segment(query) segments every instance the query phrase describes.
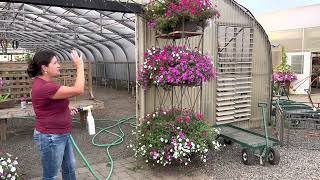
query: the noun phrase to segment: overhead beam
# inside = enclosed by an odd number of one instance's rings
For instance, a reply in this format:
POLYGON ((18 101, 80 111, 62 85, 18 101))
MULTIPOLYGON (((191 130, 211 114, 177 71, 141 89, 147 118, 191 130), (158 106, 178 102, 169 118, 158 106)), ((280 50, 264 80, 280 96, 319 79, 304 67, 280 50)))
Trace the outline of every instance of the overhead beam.
POLYGON ((89 9, 94 10, 98 10, 114 12, 133 13, 138 13, 138 14, 143 12, 143 7, 141 4, 116 1, 106 0, 53 0, 55 1, 49 0, 1 0, 2 2, 21 3, 40 5, 49 6, 54 6, 70 8, 89 9))

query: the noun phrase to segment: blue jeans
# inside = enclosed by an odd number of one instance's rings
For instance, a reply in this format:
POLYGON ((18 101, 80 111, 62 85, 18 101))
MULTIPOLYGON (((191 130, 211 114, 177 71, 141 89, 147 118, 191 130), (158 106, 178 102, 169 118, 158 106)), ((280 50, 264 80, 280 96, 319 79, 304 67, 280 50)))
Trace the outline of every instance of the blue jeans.
POLYGON ((43 171, 43 180, 56 180, 61 166, 62 170, 62 176, 63 180, 76 180, 75 171, 75 160, 72 146, 70 138, 70 133, 64 134, 43 134, 35 130, 34 133, 34 139, 39 148, 42 163, 43 171))

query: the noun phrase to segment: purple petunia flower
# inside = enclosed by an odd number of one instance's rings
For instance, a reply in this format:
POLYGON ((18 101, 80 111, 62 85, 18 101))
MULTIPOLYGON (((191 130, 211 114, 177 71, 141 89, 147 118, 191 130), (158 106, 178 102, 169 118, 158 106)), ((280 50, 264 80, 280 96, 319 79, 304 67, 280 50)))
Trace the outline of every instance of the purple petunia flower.
POLYGON ((179 137, 182 139, 185 139, 185 135, 181 130, 179 133, 179 137))

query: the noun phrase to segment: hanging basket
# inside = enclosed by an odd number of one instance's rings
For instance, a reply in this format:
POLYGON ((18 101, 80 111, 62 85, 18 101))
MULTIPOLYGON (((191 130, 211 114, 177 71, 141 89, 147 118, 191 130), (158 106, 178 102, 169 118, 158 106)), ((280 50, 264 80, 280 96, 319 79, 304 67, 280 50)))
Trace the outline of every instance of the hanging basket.
POLYGON ((180 23, 174 30, 175 31, 181 31, 192 32, 196 32, 201 29, 201 22, 191 21, 185 21, 184 23, 180 23))
POLYGON ((204 22, 188 21, 183 22, 185 23, 181 22, 174 28, 171 27, 161 28, 157 30, 161 33, 159 34, 167 34, 178 31, 183 32, 195 32, 200 31, 204 24, 202 23, 204 22))
POLYGON ((7 100, 3 101, 0 101, 0 109, 12 108, 15 107, 15 100, 7 100))

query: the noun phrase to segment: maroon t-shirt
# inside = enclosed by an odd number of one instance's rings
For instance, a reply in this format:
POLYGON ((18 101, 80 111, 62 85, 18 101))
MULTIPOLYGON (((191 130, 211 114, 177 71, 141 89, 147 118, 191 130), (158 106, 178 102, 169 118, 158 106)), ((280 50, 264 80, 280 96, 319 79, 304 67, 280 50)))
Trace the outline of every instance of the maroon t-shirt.
POLYGON ((36 117, 36 130, 42 133, 47 134, 61 134, 70 133, 72 128, 72 121, 71 114, 69 108, 69 99, 63 99, 55 100, 51 98, 53 97, 60 87, 60 85, 53 82, 46 81, 40 78, 35 78, 32 88, 32 102, 36 117))

